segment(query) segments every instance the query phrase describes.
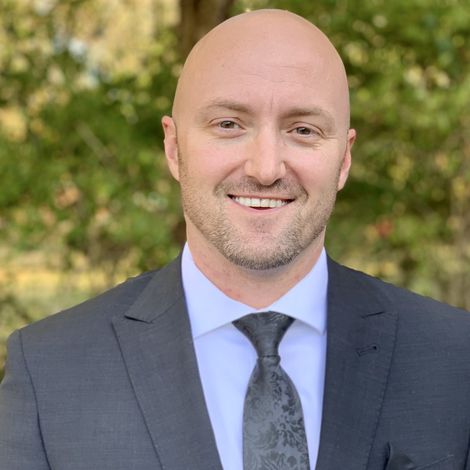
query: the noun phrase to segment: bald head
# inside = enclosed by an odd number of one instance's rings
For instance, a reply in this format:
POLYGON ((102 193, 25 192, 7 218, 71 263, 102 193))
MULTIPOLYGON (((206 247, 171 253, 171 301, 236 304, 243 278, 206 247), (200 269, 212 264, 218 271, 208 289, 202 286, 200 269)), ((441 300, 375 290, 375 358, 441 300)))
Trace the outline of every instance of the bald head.
POLYGON ((217 26, 199 41, 188 56, 179 79, 173 106, 173 116, 177 122, 184 118, 185 110, 194 105, 194 98, 198 99, 207 90, 213 91, 217 85, 221 85, 220 80, 230 81, 230 75, 244 74, 265 75, 268 80, 289 83, 291 70, 296 70, 308 82, 320 92, 325 94, 325 99, 334 101, 333 105, 341 116, 337 116, 348 128, 349 122, 349 98, 346 74, 343 64, 336 50, 324 33, 304 18, 290 12, 281 10, 268 9, 249 12, 233 17, 217 26))

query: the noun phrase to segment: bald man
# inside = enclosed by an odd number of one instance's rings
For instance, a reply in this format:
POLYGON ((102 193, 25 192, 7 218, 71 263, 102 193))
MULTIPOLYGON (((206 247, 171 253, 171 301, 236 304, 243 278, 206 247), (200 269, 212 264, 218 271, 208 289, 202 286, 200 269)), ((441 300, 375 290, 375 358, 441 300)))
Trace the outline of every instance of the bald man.
POLYGON ((419 470, 470 469, 470 317, 467 313, 408 292, 339 265, 325 255, 325 230, 337 196, 348 178, 355 132, 349 125, 348 85, 342 61, 326 36, 303 18, 279 10, 260 10, 232 18, 215 28, 197 44, 187 59, 178 84, 172 115, 163 117, 166 156, 171 173, 180 185, 188 239, 181 256, 163 269, 138 276, 96 298, 14 333, 10 338, 6 375, 0 389, 0 469, 5 470, 308 470, 419 470))

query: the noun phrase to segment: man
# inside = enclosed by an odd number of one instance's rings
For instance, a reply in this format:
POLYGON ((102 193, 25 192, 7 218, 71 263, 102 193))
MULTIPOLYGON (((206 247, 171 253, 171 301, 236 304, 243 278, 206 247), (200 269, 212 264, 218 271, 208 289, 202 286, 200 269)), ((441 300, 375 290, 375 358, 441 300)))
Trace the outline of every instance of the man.
POLYGON ((196 45, 187 60, 178 83, 172 117, 164 116, 165 150, 171 174, 180 182, 188 239, 182 256, 160 271, 143 274, 90 301, 12 334, 6 373, 0 392, 0 468, 5 470, 152 469, 311 469, 328 470, 470 469, 470 316, 465 312, 410 293, 341 266, 327 258, 324 249, 325 229, 338 192, 347 180, 355 131, 349 128, 348 86, 343 64, 329 40, 306 20, 285 11, 261 10, 234 17, 214 29, 196 45), (275 345, 270 353, 258 352, 274 328, 272 319, 288 320, 277 337, 281 366, 275 345), (253 340, 251 328, 265 319, 269 328, 253 340))

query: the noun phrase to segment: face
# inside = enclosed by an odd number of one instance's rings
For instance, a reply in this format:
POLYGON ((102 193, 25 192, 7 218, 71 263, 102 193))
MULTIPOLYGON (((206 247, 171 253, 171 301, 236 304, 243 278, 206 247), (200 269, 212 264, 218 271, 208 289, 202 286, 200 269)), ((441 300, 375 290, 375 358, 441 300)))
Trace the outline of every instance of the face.
POLYGON ((189 244, 192 249, 194 244, 209 254, 215 249, 234 265, 254 270, 267 270, 287 265, 313 248, 323 245, 325 228, 333 208, 337 192, 346 181, 350 163, 350 148, 354 139, 354 132, 347 129, 347 121, 336 93, 334 81, 326 79, 325 60, 312 61, 309 54, 298 50, 294 55, 289 47, 271 54, 258 45, 230 55, 230 60, 220 61, 221 53, 215 61, 205 58, 205 69, 212 72, 194 81, 182 93, 181 108, 174 119, 164 117, 165 144, 170 170, 180 183, 189 244))

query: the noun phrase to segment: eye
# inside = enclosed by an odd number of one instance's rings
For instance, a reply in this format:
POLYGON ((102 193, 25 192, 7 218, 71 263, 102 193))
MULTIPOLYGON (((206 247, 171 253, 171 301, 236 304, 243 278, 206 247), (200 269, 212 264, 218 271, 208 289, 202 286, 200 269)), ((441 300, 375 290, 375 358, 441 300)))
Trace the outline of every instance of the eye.
POLYGON ((298 126, 300 127, 296 127, 293 131, 297 134, 303 136, 307 136, 316 135, 317 133, 314 129, 304 126, 298 126))
POLYGON ((218 123, 218 127, 222 128, 223 129, 237 129, 241 127, 235 122, 231 120, 223 120, 218 123))

